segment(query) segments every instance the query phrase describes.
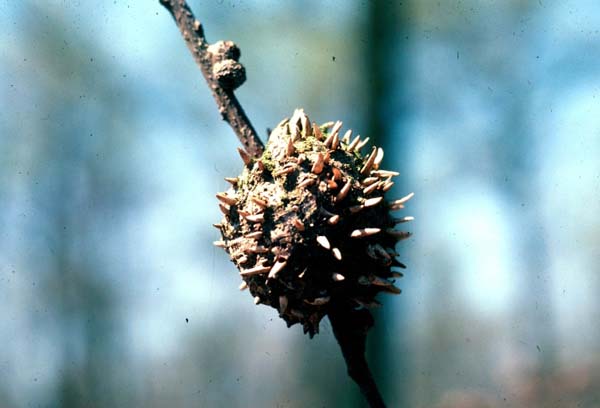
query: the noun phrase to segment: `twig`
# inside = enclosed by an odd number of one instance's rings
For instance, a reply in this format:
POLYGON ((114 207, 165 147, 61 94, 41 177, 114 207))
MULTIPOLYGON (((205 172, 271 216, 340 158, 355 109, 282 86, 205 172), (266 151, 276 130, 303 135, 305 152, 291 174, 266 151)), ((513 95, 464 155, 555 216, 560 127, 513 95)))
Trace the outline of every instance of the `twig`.
POLYGON ((349 376, 356 382, 371 408, 385 408, 385 404, 371 373, 365 357, 367 332, 374 324, 373 318, 370 312, 366 309, 356 310, 350 305, 339 305, 329 309, 328 316, 331 323, 334 335, 341 349, 347 368, 349 376))
POLYGON ((228 122, 249 154, 254 157, 260 156, 264 150, 264 146, 234 94, 234 89, 241 85, 245 79, 245 69, 238 61, 240 54, 239 48, 231 41, 222 41, 209 45, 205 37, 201 23, 196 19, 185 0, 160 0, 161 4, 170 12, 179 28, 188 48, 199 66, 211 90, 223 119, 228 122))

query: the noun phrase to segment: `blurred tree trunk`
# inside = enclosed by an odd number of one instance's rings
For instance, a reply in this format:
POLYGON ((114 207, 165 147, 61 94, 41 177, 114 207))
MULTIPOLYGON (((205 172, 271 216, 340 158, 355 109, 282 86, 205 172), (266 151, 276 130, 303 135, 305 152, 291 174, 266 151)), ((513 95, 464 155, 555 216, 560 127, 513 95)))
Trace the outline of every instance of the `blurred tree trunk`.
MULTIPOLYGON (((374 0, 367 3, 368 13, 365 30, 364 53, 367 84, 366 112, 367 116, 365 135, 371 138, 372 143, 383 148, 386 154, 382 167, 397 170, 401 163, 407 163, 401 153, 405 151, 402 147, 406 140, 404 134, 397 134, 397 129, 401 128, 406 111, 403 101, 404 93, 403 73, 406 63, 406 45, 408 10, 408 2, 394 2, 379 0, 374 0)), ((407 363, 402 352, 402 339, 399 329, 403 322, 402 310, 394 307, 398 299, 382 296, 379 297, 383 304, 382 308, 374 310, 375 324, 367 339, 368 357, 375 379, 388 406, 405 407, 408 400, 405 386, 408 374, 407 363)), ((396 185, 391 194, 404 189, 396 185)))
POLYGON ((108 71, 106 61, 97 46, 69 36, 64 21, 45 7, 26 3, 23 9, 23 18, 31 28, 22 40, 24 44, 36 44, 35 65, 45 68, 44 75, 30 74, 29 84, 40 93, 35 103, 46 116, 42 125, 33 125, 31 138, 27 149, 32 153, 27 166, 31 169, 28 190, 36 210, 33 214, 32 235, 39 234, 46 238, 43 247, 36 248, 32 257, 40 271, 38 284, 40 296, 47 307, 42 318, 51 328, 49 341, 56 344, 62 359, 55 395, 59 405, 66 407, 91 406, 114 406, 118 400, 126 405, 131 392, 124 382, 126 367, 121 351, 115 305, 117 300, 110 281, 110 270, 104 258, 106 242, 100 242, 106 235, 97 233, 100 226, 114 222, 123 204, 118 183, 130 179, 124 170, 115 180, 107 169, 117 169, 120 165, 111 154, 106 154, 108 149, 125 149, 125 140, 113 143, 114 126, 121 121, 123 113, 119 108, 129 96, 118 92, 111 94, 110 87, 99 79, 97 72, 108 71), (71 85, 57 87, 53 83, 71 85))
MULTIPOLYGON (((548 273, 547 248, 544 231, 540 229, 544 223, 537 204, 536 189, 531 176, 537 172, 535 165, 537 152, 535 144, 541 139, 536 137, 531 108, 532 104, 530 89, 531 81, 535 76, 532 65, 528 60, 535 56, 535 50, 530 49, 537 31, 532 29, 522 34, 531 38, 521 39, 516 47, 509 45, 502 48, 511 52, 502 60, 511 62, 503 65, 499 75, 496 67, 490 67, 493 77, 502 79, 506 92, 502 102, 505 117, 497 122, 503 124, 497 131, 494 149, 496 155, 495 184, 501 189, 513 211, 521 221, 514 231, 519 255, 515 256, 523 260, 521 276, 516 277, 518 290, 513 312, 514 337, 520 341, 514 347, 527 349, 525 354, 538 356, 535 366, 535 374, 547 378, 556 367, 556 328, 553 311, 552 286, 552 277, 548 273)), ((542 10, 533 4, 516 2, 509 10, 510 26, 518 26, 527 18, 533 19, 534 15, 542 10)), ((542 402, 548 390, 540 390, 538 396, 542 402)))

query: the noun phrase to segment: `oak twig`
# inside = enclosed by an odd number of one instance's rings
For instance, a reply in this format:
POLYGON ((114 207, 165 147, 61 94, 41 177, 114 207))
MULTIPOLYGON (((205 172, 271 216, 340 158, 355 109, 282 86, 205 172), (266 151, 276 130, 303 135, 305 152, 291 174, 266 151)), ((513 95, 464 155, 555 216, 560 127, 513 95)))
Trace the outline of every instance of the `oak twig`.
POLYGON ((201 23, 196 19, 185 0, 160 0, 161 4, 171 13, 187 45, 210 88, 222 117, 232 128, 248 153, 254 157, 259 157, 264 150, 264 146, 237 99, 233 91, 245 81, 245 69, 238 61, 240 54, 239 48, 231 41, 222 41, 209 45, 205 37, 201 23))

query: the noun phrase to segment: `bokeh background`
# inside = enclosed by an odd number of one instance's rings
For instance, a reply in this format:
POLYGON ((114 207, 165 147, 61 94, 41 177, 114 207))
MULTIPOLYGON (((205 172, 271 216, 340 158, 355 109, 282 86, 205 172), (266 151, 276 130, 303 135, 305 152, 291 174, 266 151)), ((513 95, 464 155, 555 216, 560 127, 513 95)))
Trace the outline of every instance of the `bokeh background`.
MULTIPOLYGON (((415 236, 397 247, 408 267, 401 296, 385 298, 369 341, 369 357, 389 407, 600 407, 600 3, 592 0, 478 1, 361 1, 191 0, 190 5, 204 24, 208 40, 231 39, 239 44, 249 81, 236 93, 261 135, 300 106, 318 123, 336 119, 387 148, 383 166, 402 172, 392 194, 417 193, 405 212, 417 218, 410 226, 415 236)), ((221 217, 213 195, 227 186, 222 177, 235 175, 243 168, 235 150, 237 141, 228 125, 220 120, 211 95, 168 13, 155 1, 0 1, 0 407, 365 407, 363 399, 348 377, 328 321, 312 341, 296 326, 288 330, 272 308, 254 306, 248 292, 238 292, 239 276, 223 251, 211 245, 219 233, 210 225, 221 217)))

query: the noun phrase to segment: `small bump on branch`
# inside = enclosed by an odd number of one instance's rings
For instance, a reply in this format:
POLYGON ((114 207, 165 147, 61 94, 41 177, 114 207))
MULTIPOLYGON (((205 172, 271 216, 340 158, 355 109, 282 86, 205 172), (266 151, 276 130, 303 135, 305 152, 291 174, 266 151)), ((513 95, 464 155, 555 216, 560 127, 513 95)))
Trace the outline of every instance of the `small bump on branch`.
POLYGON ((209 86, 223 120, 229 123, 246 150, 253 157, 258 157, 264 152, 264 146, 234 94, 234 90, 243 84, 246 78, 245 68, 239 62, 240 50, 232 41, 219 41, 214 44, 208 44, 203 31, 202 25, 194 16, 185 0, 158 0, 168 10, 173 17, 187 45, 209 86))

